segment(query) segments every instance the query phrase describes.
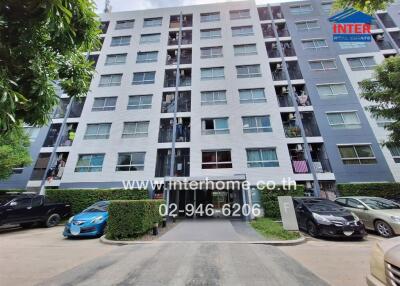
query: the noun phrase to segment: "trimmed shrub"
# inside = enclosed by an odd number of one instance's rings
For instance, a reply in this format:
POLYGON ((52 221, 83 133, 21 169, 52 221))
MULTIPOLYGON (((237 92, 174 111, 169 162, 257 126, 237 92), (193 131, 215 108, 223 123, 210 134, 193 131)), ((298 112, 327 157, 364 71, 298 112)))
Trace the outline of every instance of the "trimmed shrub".
POLYGON ((109 217, 107 224, 107 229, 106 238, 116 240, 134 238, 146 233, 151 229, 152 229, 155 223, 160 223, 162 219, 159 210, 160 205, 165 202, 162 200, 120 200, 116 201, 112 201, 108 207, 109 217))
POLYGON ((74 214, 78 213, 93 204, 99 201, 104 200, 141 200, 149 198, 147 190, 136 190, 114 189, 47 189, 46 192, 47 197, 52 201, 57 202, 62 202, 71 204, 72 212, 74 214))
POLYGON ((281 217, 278 200, 278 196, 294 196, 292 197, 300 196, 304 196, 304 186, 300 185, 297 185, 296 188, 293 187, 289 189, 285 190, 280 186, 276 186, 273 190, 266 189, 260 190, 261 196, 261 200, 262 206, 264 210, 264 216, 275 219, 281 219, 281 217))
POLYGON ((337 184, 337 189, 339 192, 340 196, 370 196, 387 197, 400 196, 400 183, 360 183, 358 184, 337 184))

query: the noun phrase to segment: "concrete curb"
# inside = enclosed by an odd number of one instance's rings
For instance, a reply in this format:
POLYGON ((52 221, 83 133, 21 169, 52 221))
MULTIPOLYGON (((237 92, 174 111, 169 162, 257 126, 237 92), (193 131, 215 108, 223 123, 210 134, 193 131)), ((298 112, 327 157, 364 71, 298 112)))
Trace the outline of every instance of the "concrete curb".
POLYGON ((138 240, 134 241, 118 241, 106 239, 104 235, 100 239, 101 243, 112 245, 117 245, 121 246, 126 245, 151 244, 184 244, 188 243, 192 244, 197 243, 205 243, 228 244, 260 244, 276 246, 293 246, 301 244, 306 242, 306 238, 302 235, 299 239, 293 240, 289 240, 283 241, 285 240, 269 241, 162 241, 158 240, 148 241, 142 241, 138 240))

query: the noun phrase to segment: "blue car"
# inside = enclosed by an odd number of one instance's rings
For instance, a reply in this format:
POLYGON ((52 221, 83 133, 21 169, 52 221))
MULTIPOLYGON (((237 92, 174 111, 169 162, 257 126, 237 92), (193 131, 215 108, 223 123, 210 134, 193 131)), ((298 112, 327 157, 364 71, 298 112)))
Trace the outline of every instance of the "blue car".
POLYGON ((108 217, 108 213, 107 209, 110 202, 108 201, 100 201, 90 206, 84 210, 80 213, 70 218, 68 222, 66 223, 63 235, 68 238, 75 237, 99 237, 103 235, 106 225, 108 217))

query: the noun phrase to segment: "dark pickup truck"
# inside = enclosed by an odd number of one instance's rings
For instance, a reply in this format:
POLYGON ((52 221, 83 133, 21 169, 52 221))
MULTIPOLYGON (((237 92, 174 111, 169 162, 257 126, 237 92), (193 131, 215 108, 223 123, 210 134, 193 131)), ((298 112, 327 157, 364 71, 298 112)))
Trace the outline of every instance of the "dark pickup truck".
POLYGON ((30 227, 38 223, 47 227, 52 227, 57 225, 61 219, 69 216, 71 212, 71 208, 70 205, 62 203, 54 203, 49 201, 45 196, 34 194, 9 194, 0 195, 0 225, 9 224, 18 224, 23 227, 30 227))

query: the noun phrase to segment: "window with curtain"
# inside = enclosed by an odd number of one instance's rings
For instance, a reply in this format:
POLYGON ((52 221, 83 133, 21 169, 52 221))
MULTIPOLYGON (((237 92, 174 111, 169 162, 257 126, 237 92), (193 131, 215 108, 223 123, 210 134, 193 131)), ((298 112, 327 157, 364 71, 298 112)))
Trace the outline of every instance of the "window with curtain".
POLYGON ((393 158, 396 163, 400 163, 400 146, 392 146, 388 147, 388 148, 393 158))
POLYGON ((202 169, 213 169, 228 168, 232 168, 231 150, 208 150, 206 151, 202 151, 202 169))
POLYGON ((145 18, 143 23, 143 27, 152 27, 161 26, 162 24, 162 17, 159 17, 155 18, 145 18))
POLYGON ((128 138, 147 137, 148 133, 149 121, 141 121, 139 122, 124 122, 123 130, 122 134, 122 138, 128 138))
POLYGON ((299 31, 307 31, 315 29, 319 29, 320 27, 317 20, 309 20, 305 21, 301 21, 295 22, 296 28, 299 31))
POLYGON ((127 109, 150 109, 152 105, 152 95, 134 95, 129 97, 127 109))
POLYGON ((221 57, 223 56, 222 51, 222 46, 218 46, 214 47, 205 47, 200 49, 201 53, 201 58, 210 58, 221 57))
POLYGON ((94 124, 87 124, 87 128, 84 137, 84 139, 108 139, 110 134, 111 123, 98 123, 94 124))
POLYGON ((160 41, 161 34, 159 33, 156 33, 152 34, 142 34, 140 38, 140 42, 141 44, 152 43, 159 43, 160 41))
POLYGON ((118 159, 116 167, 116 171, 144 171, 145 152, 131 152, 129 153, 118 153, 118 159))
POLYGON ((153 72, 135 72, 133 75, 133 79, 132 84, 134 85, 153 84, 155 81, 155 71, 151 71, 153 72))
POLYGON ((116 24, 115 29, 117 30, 126 29, 130 29, 134 27, 134 20, 132 19, 130 20, 120 20, 116 22, 116 24))
POLYGON ((260 88, 256 88, 258 89, 240 89, 239 92, 240 102, 241 104, 248 103, 257 103, 266 102, 266 99, 264 89, 260 88))
POLYGON ((130 45, 131 36, 118 36, 116 37, 112 37, 111 42, 111 46, 125 46, 130 45))
POLYGON ((222 37, 221 30, 220 28, 216 28, 214 29, 204 29, 200 30, 200 38, 203 39, 221 38, 222 37))
POLYGON ((246 149, 247 157, 247 165, 249 168, 258 167, 279 167, 279 162, 277 157, 276 150, 275 148, 258 148, 256 149, 246 149))
POLYGON ((348 129, 361 128, 361 123, 356 111, 351 111, 349 112, 328 112, 327 115, 328 120, 329 124, 332 128, 339 129, 348 129))
POLYGON ((202 122, 202 134, 204 135, 225 134, 229 134, 229 131, 228 118, 213 118, 209 119, 202 119, 201 124, 202 122))
POLYGON ((225 78, 224 73, 224 67, 215 67, 211 68, 201 68, 201 80, 210 80, 223 79, 225 78))
POLYGON ((138 52, 137 55, 136 63, 142 63, 157 62, 158 52, 156 51, 152 51, 148 52, 138 52))
POLYGON ((104 87, 117 86, 121 86, 122 74, 109 74, 107 75, 101 75, 99 85, 99 87, 104 87))
POLYGON ((232 20, 241 19, 245 19, 250 18, 250 10, 248 9, 244 9, 242 10, 233 10, 229 12, 230 14, 230 19, 232 20))
POLYGON ((238 27, 233 27, 231 28, 232 32, 232 36, 234 37, 239 36, 249 36, 254 35, 253 28, 252 26, 240 26, 238 27))
POLYGON ((351 70, 355 71, 366 70, 371 70, 375 68, 376 67, 376 63, 373 56, 369 57, 365 57, 351 58, 347 58, 347 60, 350 66, 351 70))
POLYGON ((234 55, 237 56, 252 55, 256 55, 257 53, 256 44, 245 44, 241 45, 234 45, 234 55))
POLYGON ((200 16, 200 22, 210 22, 219 21, 220 19, 220 12, 213 12, 209 13, 201 13, 200 16))
POLYGON ((246 78, 261 77, 261 74, 260 65, 242 65, 240 66, 236 66, 237 73, 237 77, 240 78, 246 78))
POLYGON ((313 10, 313 6, 310 4, 301 4, 297 5, 294 5, 289 7, 289 10, 292 15, 302 15, 311 13, 313 10))
POLYGON ((115 65, 124 64, 126 62, 127 54, 125 53, 121 54, 117 54, 107 55, 105 65, 115 65))
POLYGON ((308 39, 300 41, 302 42, 303 49, 315 49, 326 48, 328 47, 327 43, 325 39, 308 39))
POLYGON ((102 167, 104 159, 105 154, 79 154, 77 164, 75 168, 75 172, 98 172, 102 171, 102 167))
POLYGON ((116 105, 117 97, 97 97, 99 98, 94 98, 93 106, 92 107, 92 111, 108 111, 115 110, 116 105))
POLYGON ((243 132, 246 133, 251 133, 268 132, 272 132, 272 129, 269 115, 265 115, 267 116, 250 116, 242 117, 243 127, 243 132))
POLYGON ((309 63, 311 70, 317 71, 321 71, 332 70, 337 69, 336 61, 333 59, 328 59, 326 60, 315 60, 309 61, 309 63))
POLYGON ((343 83, 333 83, 331 84, 318 84, 317 86, 317 90, 319 95, 321 99, 325 99, 334 98, 337 96, 349 95, 345 84, 343 83))
POLYGON ((221 90, 217 91, 205 91, 201 92, 201 105, 211 105, 226 104, 227 102, 226 95, 226 91, 224 90, 221 90))

